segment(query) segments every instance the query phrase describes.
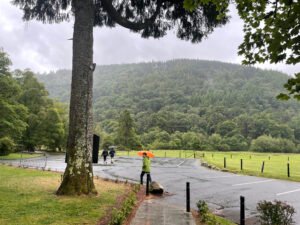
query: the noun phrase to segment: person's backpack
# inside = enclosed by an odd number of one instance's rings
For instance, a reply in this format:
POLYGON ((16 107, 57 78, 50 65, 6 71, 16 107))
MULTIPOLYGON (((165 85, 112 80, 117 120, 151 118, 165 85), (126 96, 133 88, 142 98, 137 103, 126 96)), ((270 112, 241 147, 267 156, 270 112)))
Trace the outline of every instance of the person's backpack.
POLYGON ((115 153, 116 152, 112 149, 111 151, 110 149, 109 155, 112 157, 114 157, 115 153))

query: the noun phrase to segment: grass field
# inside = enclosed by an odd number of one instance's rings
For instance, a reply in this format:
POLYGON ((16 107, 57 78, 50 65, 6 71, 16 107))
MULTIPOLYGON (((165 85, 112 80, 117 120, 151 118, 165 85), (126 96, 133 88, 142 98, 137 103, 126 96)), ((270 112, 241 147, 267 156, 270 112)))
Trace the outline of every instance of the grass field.
POLYGON ((13 160, 22 158, 24 159, 38 157, 42 156, 44 154, 40 154, 34 153, 33 154, 27 153, 12 153, 6 156, 0 156, 0 161, 1 159, 6 160, 13 160))
MULTIPOLYGON (((228 170, 232 172, 236 172, 251 175, 282 179, 297 181, 300 181, 300 154, 284 154, 266 153, 244 152, 221 152, 203 151, 181 150, 151 150, 155 155, 157 157, 195 158, 201 159, 203 161, 215 166, 219 168, 228 170), (287 166, 288 162, 290 169, 290 177, 288 177, 287 166), (261 171, 262 165, 264 161, 264 169, 263 174, 261 171), (226 158, 226 168, 224 168, 224 158, 226 158), (241 158, 243 161, 243 168, 241 171, 241 158)), ((116 154, 124 156, 137 156, 137 151, 122 152, 120 151, 116 154)))
POLYGON ((206 152, 203 160, 212 165, 214 165, 221 169, 225 168, 224 167, 224 158, 226 158, 226 167, 229 171, 238 172, 251 175, 268 177, 273 178, 284 179, 296 181, 300 181, 300 154, 276 154, 260 153, 242 152, 238 153, 234 152, 230 152, 226 153, 222 152, 206 152), (288 163, 290 170, 290 177, 288 177, 288 163), (242 160, 243 167, 241 171, 241 158, 242 160), (264 171, 262 172, 262 167, 264 161, 264 171))
POLYGON ((115 204, 117 197, 124 194, 128 188, 124 185, 117 184, 100 180, 95 180, 95 184, 99 194, 93 197, 80 196, 72 197, 59 197, 54 194, 60 183, 60 174, 51 172, 46 172, 34 170, 17 168, 0 165, 0 224, 53 224, 57 225, 70 224, 94 224, 105 215, 105 211, 111 206, 115 204))

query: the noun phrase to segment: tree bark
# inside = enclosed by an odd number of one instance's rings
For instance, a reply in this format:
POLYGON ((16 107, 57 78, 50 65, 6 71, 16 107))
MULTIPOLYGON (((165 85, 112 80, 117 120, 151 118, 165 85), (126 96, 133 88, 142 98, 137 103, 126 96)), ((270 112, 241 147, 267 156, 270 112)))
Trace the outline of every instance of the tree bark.
POLYGON ((69 129, 69 133, 67 145, 68 162, 64 173, 63 180, 57 192, 58 195, 69 195, 92 194, 97 194, 93 180, 92 157, 93 118, 92 113, 92 97, 93 75, 93 36, 94 14, 94 9, 93 0, 73 0, 72 9, 75 15, 75 20, 73 38, 73 54, 72 77, 70 108, 69 119, 70 117, 69 129))

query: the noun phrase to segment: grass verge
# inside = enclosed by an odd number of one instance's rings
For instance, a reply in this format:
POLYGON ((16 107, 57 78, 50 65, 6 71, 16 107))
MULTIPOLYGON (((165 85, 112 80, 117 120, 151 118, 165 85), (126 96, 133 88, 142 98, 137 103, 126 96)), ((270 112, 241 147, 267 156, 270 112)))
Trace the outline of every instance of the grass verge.
POLYGON ((33 158, 42 156, 44 154, 40 154, 34 153, 33 154, 27 153, 12 153, 6 156, 0 156, 0 161, 1 159, 4 160, 14 160, 19 159, 23 158, 21 159, 33 158))
POLYGON ((218 216, 215 215, 209 212, 208 214, 207 212, 207 222, 201 222, 201 218, 198 212, 194 211, 193 210, 193 215, 195 219, 197 225, 236 225, 236 224, 222 217, 218 216))
POLYGON ((5 166, 0 165, 0 224, 53 224, 57 225, 70 224, 95 224, 107 215, 108 210, 114 206, 119 198, 130 191, 130 187, 127 185, 96 179, 95 184, 98 192, 98 196, 78 196, 74 197, 56 196, 55 192, 60 183, 60 174, 51 172, 46 172, 28 169, 23 169, 5 166))

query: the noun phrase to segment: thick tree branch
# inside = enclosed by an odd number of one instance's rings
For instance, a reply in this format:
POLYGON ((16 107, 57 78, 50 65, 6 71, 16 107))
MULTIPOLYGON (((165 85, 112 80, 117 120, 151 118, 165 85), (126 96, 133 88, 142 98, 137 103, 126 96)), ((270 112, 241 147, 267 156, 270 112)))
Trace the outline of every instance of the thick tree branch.
POLYGON ((152 25, 159 14, 161 6, 162 6, 162 1, 160 0, 157 1, 157 5, 156 10, 152 16, 148 19, 147 19, 143 22, 132 22, 125 18, 120 15, 117 11, 112 4, 112 0, 101 0, 102 5, 109 15, 114 21, 115 22, 124 27, 133 30, 137 31, 142 30, 152 25))

